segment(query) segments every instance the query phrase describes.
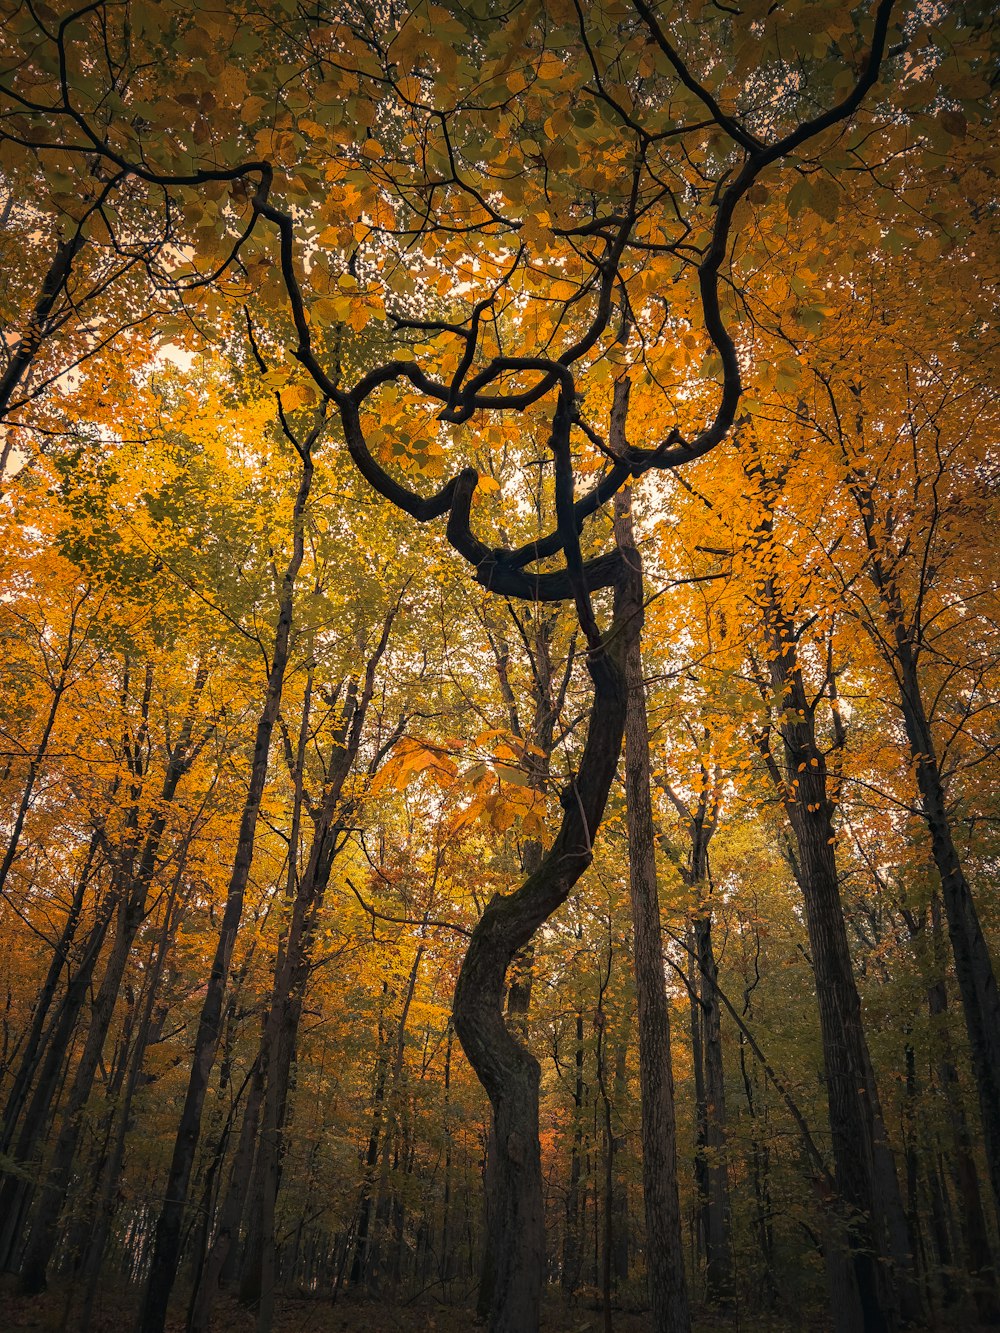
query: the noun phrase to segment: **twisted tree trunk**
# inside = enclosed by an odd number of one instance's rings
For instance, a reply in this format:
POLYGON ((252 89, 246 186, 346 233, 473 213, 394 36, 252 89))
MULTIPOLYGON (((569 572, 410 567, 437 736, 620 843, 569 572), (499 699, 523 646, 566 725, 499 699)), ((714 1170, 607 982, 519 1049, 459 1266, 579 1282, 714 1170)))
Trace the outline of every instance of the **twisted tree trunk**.
POLYGON ((553 845, 537 869, 514 894, 493 897, 472 934, 456 987, 453 1012, 456 1033, 492 1104, 495 1127, 491 1212, 494 1253, 494 1286, 489 1318, 490 1333, 534 1333, 538 1326, 545 1257, 543 1203, 538 1124, 539 1063, 507 1029, 503 1005, 506 973, 517 952, 526 946, 537 929, 563 903, 593 858, 593 845, 617 766, 625 722, 626 694, 621 660, 623 627, 641 611, 641 593, 635 575, 626 567, 615 589, 615 612, 611 630, 589 654, 588 666, 595 689, 587 739, 578 773, 562 792, 563 820, 553 845))

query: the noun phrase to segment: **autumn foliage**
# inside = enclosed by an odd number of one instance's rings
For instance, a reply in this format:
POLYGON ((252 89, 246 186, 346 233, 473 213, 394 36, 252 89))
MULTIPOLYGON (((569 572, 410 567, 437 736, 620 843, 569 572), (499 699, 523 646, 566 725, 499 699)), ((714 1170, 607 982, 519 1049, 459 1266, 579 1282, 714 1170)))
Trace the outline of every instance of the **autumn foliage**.
POLYGON ((995 975, 1000 861, 996 161, 989 8, 971 5, 532 0, 394 5, 105 0, 79 7, 0 0, 0 943, 0 1267, 18 1318, 43 1310, 66 1329, 278 1327, 406 1306, 420 1327, 481 1317, 495 1333, 616 1324, 682 1333, 696 1326, 886 1330, 1000 1323, 1000 1002, 995 975))

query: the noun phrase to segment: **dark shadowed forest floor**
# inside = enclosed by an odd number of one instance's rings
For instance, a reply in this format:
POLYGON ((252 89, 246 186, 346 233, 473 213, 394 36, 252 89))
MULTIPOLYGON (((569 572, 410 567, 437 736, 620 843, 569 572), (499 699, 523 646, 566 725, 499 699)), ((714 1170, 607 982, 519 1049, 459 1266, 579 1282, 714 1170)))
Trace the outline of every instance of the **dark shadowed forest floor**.
MULTIPOLYGON (((401 1305, 343 1298, 334 1305, 318 1300, 287 1301, 278 1309, 274 1333, 467 1333, 477 1327, 472 1307, 446 1306, 424 1301, 401 1305)), ((56 1287, 40 1298, 29 1299, 18 1296, 8 1280, 0 1286, 0 1333, 12 1333, 16 1330, 36 1330, 41 1333, 75 1333, 75 1323, 66 1323, 66 1290, 56 1287)), ((694 1333, 722 1333, 731 1330, 741 1333, 826 1333, 828 1325, 822 1318, 807 1316, 795 1320, 773 1317, 761 1320, 707 1318, 695 1320, 694 1333)), ((603 1317, 599 1309, 548 1302, 543 1323, 543 1333, 603 1333, 603 1317)), ((136 1303, 120 1294, 106 1294, 101 1300, 91 1324, 90 1333, 132 1333, 136 1303)), ((220 1302, 213 1325, 214 1333, 255 1333, 254 1315, 234 1302, 220 1302)), ((649 1318, 645 1313, 615 1310, 613 1320, 613 1333, 649 1333, 649 1318)), ((184 1311, 179 1307, 176 1316, 168 1321, 168 1333, 184 1333, 184 1311)))
MULTIPOLYGON (((334 1305, 318 1300, 286 1301, 278 1310, 274 1333, 465 1333, 477 1327, 472 1308, 440 1305, 425 1301, 402 1305, 343 1298, 334 1305)), ((75 1333, 75 1323, 66 1323, 66 1291, 57 1287, 36 1300, 17 1296, 9 1281, 0 1286, 0 1333, 12 1333, 16 1330, 37 1330, 42 1333, 75 1333)), ((827 1333, 830 1324, 817 1312, 803 1312, 800 1316, 708 1317, 695 1318, 694 1333, 814 1333, 827 1333)), ((572 1307, 554 1302, 547 1303, 542 1333, 602 1333, 604 1327, 602 1311, 579 1304, 572 1307)), ((135 1312, 134 1299, 108 1293, 102 1299, 92 1321, 90 1333, 131 1333, 135 1312)), ((254 1333, 255 1323, 253 1314, 234 1302, 220 1302, 213 1326, 215 1333, 254 1333)), ((613 1317, 613 1333, 649 1333, 649 1318, 645 1313, 615 1310, 613 1317)), ((925 1325, 941 1331, 962 1328, 964 1333, 986 1333, 974 1325, 963 1321, 925 1325)), ((168 1321, 168 1333, 183 1333, 185 1318, 179 1307, 177 1315, 168 1321)))

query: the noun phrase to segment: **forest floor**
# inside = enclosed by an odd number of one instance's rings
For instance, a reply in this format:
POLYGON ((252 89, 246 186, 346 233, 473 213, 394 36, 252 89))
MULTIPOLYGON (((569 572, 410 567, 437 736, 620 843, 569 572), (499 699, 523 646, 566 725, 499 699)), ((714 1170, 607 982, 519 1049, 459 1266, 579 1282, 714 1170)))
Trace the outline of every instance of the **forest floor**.
MULTIPOLYGON (((400 1305, 370 1300, 343 1298, 334 1305, 318 1299, 285 1301, 280 1305, 275 1321, 275 1333, 472 1333, 477 1328, 473 1309, 420 1302, 400 1305)), ((66 1292, 56 1287, 37 1299, 18 1296, 11 1278, 0 1279, 0 1332, 70 1333, 77 1325, 66 1321, 66 1292)), ((695 1317, 692 1333, 828 1333, 830 1323, 818 1314, 805 1313, 794 1318, 771 1316, 752 1318, 695 1317)), ((548 1301, 544 1314, 541 1333, 604 1333, 603 1315, 599 1309, 548 1301)), ((134 1295, 108 1292, 99 1297, 88 1333, 132 1333, 136 1311, 134 1295)), ((214 1333, 255 1333, 254 1314, 234 1301, 220 1301, 213 1322, 214 1333)), ((649 1333, 650 1325, 648 1313, 614 1310, 613 1333, 649 1333)), ((965 1324, 928 1324, 926 1328, 941 1333, 961 1327, 963 1333, 979 1333, 975 1325, 965 1324)), ((167 1322, 168 1333, 183 1333, 185 1318, 182 1307, 167 1322)))
MULTIPOLYGON (((280 1304, 275 1321, 275 1333, 471 1333, 476 1327, 473 1308, 421 1301, 403 1305, 342 1297, 334 1306, 323 1300, 288 1300, 280 1304)), ((11 1278, 0 1279, 0 1333, 21 1333, 22 1329, 43 1333, 73 1333, 75 1321, 66 1322, 66 1291, 55 1287, 37 1299, 19 1296, 11 1278)), ((825 1333, 829 1326, 822 1318, 798 1318, 793 1321, 771 1317, 764 1320, 695 1319, 694 1333, 825 1333)), ((547 1301, 542 1324, 543 1333, 603 1333, 604 1323, 599 1308, 547 1301)), ((88 1333, 132 1333, 136 1311, 134 1294, 105 1292, 98 1299, 88 1333)), ((253 1314, 235 1301, 220 1301, 213 1322, 214 1333, 255 1333, 253 1314)), ((649 1316, 641 1312, 614 1310, 613 1333, 649 1333, 649 1316)), ((185 1321, 183 1309, 179 1304, 176 1315, 168 1319, 168 1333, 183 1333, 185 1321)))

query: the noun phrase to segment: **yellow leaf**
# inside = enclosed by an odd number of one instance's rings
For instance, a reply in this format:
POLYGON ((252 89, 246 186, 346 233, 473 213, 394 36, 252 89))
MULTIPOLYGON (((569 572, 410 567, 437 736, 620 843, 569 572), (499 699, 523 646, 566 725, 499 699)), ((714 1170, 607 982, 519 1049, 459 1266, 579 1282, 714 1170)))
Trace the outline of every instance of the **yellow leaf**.
POLYGON ((539 78, 546 81, 551 81, 557 79, 563 74, 564 68, 562 59, 552 51, 546 51, 541 58, 537 67, 537 73, 539 78))
POLYGON ((421 80, 414 76, 406 76, 398 80, 396 86, 399 95, 405 102, 415 102, 420 100, 422 89, 421 80))

